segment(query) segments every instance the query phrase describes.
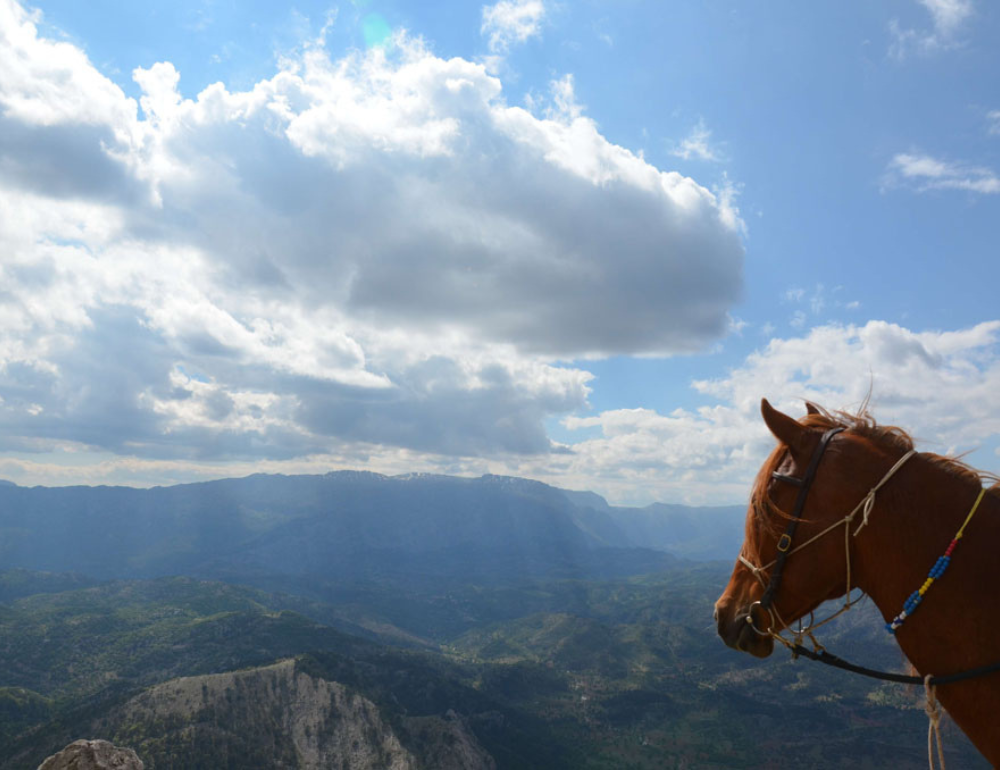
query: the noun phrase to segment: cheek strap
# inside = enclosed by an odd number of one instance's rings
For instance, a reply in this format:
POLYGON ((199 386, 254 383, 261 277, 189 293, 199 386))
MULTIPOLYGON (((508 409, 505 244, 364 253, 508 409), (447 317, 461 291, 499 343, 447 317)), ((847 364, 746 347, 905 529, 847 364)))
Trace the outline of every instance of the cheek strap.
POLYGON ((784 533, 780 537, 777 544, 778 554, 766 588, 759 602, 762 609, 769 610, 781 582, 784 566, 790 551, 793 538, 804 509, 810 488, 815 477, 821 459, 833 437, 844 430, 842 426, 825 431, 813 453, 804 476, 799 478, 777 473, 771 474, 774 479, 797 485, 799 489, 794 507, 784 533))

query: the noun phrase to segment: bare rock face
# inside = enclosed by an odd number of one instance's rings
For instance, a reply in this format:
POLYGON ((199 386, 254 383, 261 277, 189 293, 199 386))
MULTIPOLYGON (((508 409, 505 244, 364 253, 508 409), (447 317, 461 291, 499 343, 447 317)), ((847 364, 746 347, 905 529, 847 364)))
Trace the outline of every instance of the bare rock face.
POLYGON ((39 766, 38 770, 144 770, 144 765, 132 749, 117 747, 105 740, 77 740, 56 754, 49 757, 39 766))
MULTIPOLYGON (((341 684, 311 677, 296 670, 294 659, 250 670, 176 679, 153 687, 124 704, 123 724, 139 727, 156 742, 170 744, 175 767, 193 763, 195 757, 202 759, 196 746, 229 741, 229 754, 246 758, 247 766, 302 770, 419 770, 419 761, 406 749, 374 703, 341 684)), ((140 750, 147 753, 140 739, 140 750)), ((147 756, 155 757, 153 748, 147 756)))
MULTIPOLYGON (((443 715, 405 716, 389 720, 377 704, 349 686, 305 673, 293 658, 257 668, 175 679, 151 687, 92 724, 91 731, 134 745, 151 765, 176 768, 226 766, 283 770, 418 770, 496 770, 496 763, 481 744, 463 716, 451 710, 443 715)), ((60 765, 39 770, 77 770, 77 765, 60 765)))

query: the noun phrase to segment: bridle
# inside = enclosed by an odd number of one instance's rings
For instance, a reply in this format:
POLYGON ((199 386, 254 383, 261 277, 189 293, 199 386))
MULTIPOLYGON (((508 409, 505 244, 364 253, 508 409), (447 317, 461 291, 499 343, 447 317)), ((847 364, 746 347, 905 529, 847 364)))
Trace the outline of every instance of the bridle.
POLYGON ((777 541, 777 557, 768 564, 756 566, 742 552, 737 558, 765 588, 761 598, 750 605, 746 621, 757 634, 772 637, 791 649, 800 646, 804 636, 808 636, 818 650, 822 648, 811 633, 817 628, 831 621, 859 602, 864 595, 852 600, 850 541, 850 525, 861 512, 863 521, 852 533, 855 537, 867 523, 878 491, 917 451, 911 449, 900 458, 849 514, 809 539, 793 548, 793 538, 803 513, 808 495, 824 453, 835 436, 843 431, 844 427, 835 427, 825 432, 814 450, 804 475, 800 478, 776 472, 771 475, 775 480, 795 485, 799 488, 795 503, 784 532, 777 541), (799 619, 799 629, 792 631, 794 638, 791 642, 780 633, 790 626, 780 616, 774 606, 774 597, 781 584, 783 571, 788 557, 841 526, 844 527, 846 575, 845 605, 819 623, 810 612, 810 623, 804 627, 799 619), (754 623, 753 610, 758 607, 769 614, 770 624, 766 630, 758 629, 754 623), (761 574, 770 569, 770 573, 766 582, 761 574))
MULTIPOLYGON (((740 552, 738 559, 764 587, 764 592, 759 600, 750 605, 746 621, 757 635, 773 637, 791 650, 794 659, 800 655, 831 666, 876 679, 907 684, 924 684, 926 701, 925 710, 929 719, 928 736, 928 757, 930 769, 934 770, 934 754, 932 740, 936 745, 939 766, 944 769, 944 758, 939 725, 941 712, 935 696, 936 685, 955 683, 1000 671, 1000 661, 944 676, 926 675, 921 677, 874 670, 853 664, 828 652, 815 638, 813 631, 847 611, 864 597, 863 593, 852 601, 850 541, 852 535, 850 526, 858 514, 862 514, 861 524, 852 532, 855 537, 867 525, 869 516, 874 506, 876 494, 917 451, 913 449, 906 451, 848 515, 792 549, 793 537, 802 515, 808 494, 823 455, 833 438, 845 428, 837 427, 824 432, 813 454, 804 476, 800 478, 774 472, 771 478, 800 487, 797 498, 784 532, 777 541, 777 557, 766 565, 756 566, 740 552), (784 566, 789 556, 843 525, 844 529, 846 575, 845 605, 821 622, 816 622, 811 611, 809 624, 792 630, 774 608, 774 597, 780 585, 784 566), (771 624, 763 631, 754 626, 753 611, 757 606, 769 614, 771 624), (801 643, 806 636, 811 640, 814 649, 810 650, 801 643), (793 640, 788 640, 781 633, 787 627, 793 634, 793 640), (761 573, 771 569, 766 583, 761 573)), ((966 520, 966 525, 979 505, 985 490, 981 491, 966 520)), ((963 525, 952 544, 962 535, 963 525)))

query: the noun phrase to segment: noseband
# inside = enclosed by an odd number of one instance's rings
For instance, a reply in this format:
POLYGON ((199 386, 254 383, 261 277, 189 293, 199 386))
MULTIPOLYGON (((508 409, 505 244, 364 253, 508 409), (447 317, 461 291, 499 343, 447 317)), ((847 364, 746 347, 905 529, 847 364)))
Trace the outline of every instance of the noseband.
POLYGON ((849 609, 861 598, 851 601, 850 525, 860 511, 863 515, 861 524, 854 532, 855 537, 868 522, 869 515, 874 505, 876 493, 917 451, 911 450, 903 455, 850 513, 808 540, 793 548, 793 537, 801 518, 809 492, 820 462, 829 444, 836 435, 843 431, 844 427, 835 427, 824 433, 813 453, 805 473, 801 478, 775 472, 771 476, 776 480, 792 484, 799 488, 795 503, 784 532, 777 542, 777 557, 767 565, 758 566, 754 564, 741 553, 738 558, 765 588, 761 598, 750 606, 746 621, 758 635, 774 637, 789 647, 798 644, 804 634, 812 637, 811 630, 830 621, 849 609), (773 606, 775 595, 780 585, 785 564, 790 555, 819 539, 841 525, 844 525, 846 572, 845 605, 831 616, 818 623, 811 622, 808 627, 799 629, 795 634, 796 640, 791 644, 775 630, 776 620, 780 623, 779 629, 788 627, 773 606), (771 625, 763 631, 754 625, 753 611, 756 606, 769 613, 771 625), (766 584, 761 573, 771 568, 766 584))

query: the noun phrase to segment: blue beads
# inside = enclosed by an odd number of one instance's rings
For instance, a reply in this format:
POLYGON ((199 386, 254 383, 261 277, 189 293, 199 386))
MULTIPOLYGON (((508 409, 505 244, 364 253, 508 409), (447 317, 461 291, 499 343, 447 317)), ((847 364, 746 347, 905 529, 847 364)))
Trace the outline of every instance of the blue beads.
POLYGON ((908 616, 915 610, 922 600, 923 595, 928 591, 935 581, 943 575, 949 564, 952 555, 963 535, 966 527, 976 512, 986 492, 987 488, 983 487, 962 525, 959 529, 942 556, 938 558, 921 588, 907 599, 900 614, 885 626, 888 632, 894 634, 908 616))
POLYGON ((908 615, 912 613, 920 603, 922 600, 922 596, 919 591, 917 591, 910 595, 904 604, 904 612, 908 615))
POLYGON ((927 578, 921 588, 910 595, 904 603, 902 612, 894 618, 891 622, 886 624, 886 628, 889 633, 895 634, 896 630, 902 625, 906 618, 914 612, 922 601, 924 595, 936 580, 942 576, 950 563, 950 554, 954 547, 955 540, 945 554, 938 558, 929 573, 927 578))
POLYGON ((943 556, 938 558, 934 566, 931 570, 929 576, 934 579, 941 577, 947 568, 950 562, 950 556, 943 556))
POLYGON ((922 586, 907 599, 901 612, 890 623, 885 624, 888 632, 894 634, 908 616, 914 612, 921 602, 924 594, 930 589, 935 581, 942 577, 950 563, 951 557, 964 533, 966 527, 977 510, 986 490, 982 488, 966 519, 946 549, 943 555, 936 560, 922 586))

